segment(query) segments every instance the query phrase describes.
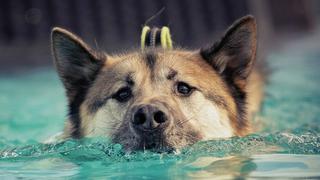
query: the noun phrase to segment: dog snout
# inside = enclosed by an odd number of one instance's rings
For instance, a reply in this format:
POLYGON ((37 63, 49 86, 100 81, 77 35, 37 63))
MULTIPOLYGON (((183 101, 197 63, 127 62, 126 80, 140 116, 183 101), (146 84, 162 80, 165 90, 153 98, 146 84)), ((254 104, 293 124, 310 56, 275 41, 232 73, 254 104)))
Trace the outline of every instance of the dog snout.
POLYGON ((165 124, 169 120, 168 115, 168 114, 165 110, 153 105, 141 105, 134 108, 132 119, 132 123, 136 129, 142 130, 145 131, 153 130, 158 128, 165 124))

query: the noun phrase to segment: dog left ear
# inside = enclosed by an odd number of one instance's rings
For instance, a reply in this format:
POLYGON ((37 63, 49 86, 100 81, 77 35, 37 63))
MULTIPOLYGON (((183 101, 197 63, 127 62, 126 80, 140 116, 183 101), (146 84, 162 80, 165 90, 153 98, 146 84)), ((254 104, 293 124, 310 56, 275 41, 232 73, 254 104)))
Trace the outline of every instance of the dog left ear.
POLYGON ((104 57, 93 50, 83 41, 78 37, 72 33, 64 29, 60 28, 53 28, 51 37, 52 41, 52 49, 54 57, 54 62, 59 75, 66 89, 67 95, 69 100, 73 100, 75 96, 80 94, 87 89, 95 78, 96 75, 104 63, 106 57, 104 57))
POLYGON ((256 23, 254 18, 250 15, 242 18, 236 21, 226 32, 222 39, 209 48, 202 48, 200 51, 201 56, 221 75, 225 78, 228 83, 231 83, 241 89, 244 89, 246 84, 246 80, 250 73, 255 59, 257 45, 256 34, 256 23))

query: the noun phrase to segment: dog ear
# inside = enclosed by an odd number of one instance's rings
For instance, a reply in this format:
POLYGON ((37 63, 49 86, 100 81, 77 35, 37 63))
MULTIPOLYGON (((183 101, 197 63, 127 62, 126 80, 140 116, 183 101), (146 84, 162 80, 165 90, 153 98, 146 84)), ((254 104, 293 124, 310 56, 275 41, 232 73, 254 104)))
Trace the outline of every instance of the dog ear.
POLYGON ((246 84, 246 80, 250 73, 255 59, 257 45, 256 34, 257 34, 256 25, 255 19, 250 15, 242 18, 233 23, 233 25, 227 30, 225 34, 220 41, 209 47, 201 49, 200 52, 201 56, 210 64, 214 67, 215 70, 225 78, 228 83, 231 83, 241 89, 244 89, 246 84))
POLYGON ((60 28, 53 28, 51 36, 52 46, 52 50, 54 57, 54 63, 61 79, 66 89, 69 100, 71 100, 77 95, 79 91, 83 91, 84 89, 88 88, 90 84, 94 80, 96 75, 102 66, 106 58, 100 55, 95 52, 85 43, 78 37, 70 32, 64 29, 60 28))

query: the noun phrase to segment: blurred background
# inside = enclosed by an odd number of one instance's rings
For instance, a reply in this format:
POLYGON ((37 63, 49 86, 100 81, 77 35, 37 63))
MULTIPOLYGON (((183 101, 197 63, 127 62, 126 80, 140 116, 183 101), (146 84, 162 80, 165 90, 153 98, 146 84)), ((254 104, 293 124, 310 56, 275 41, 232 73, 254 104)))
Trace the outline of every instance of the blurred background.
POLYGON ((166 10, 149 22, 149 25, 161 26, 166 25, 170 27, 175 44, 189 48, 196 48, 213 42, 219 38, 227 27, 235 20, 247 14, 253 14, 257 19, 259 31, 259 54, 263 55, 280 47, 287 42, 311 34, 317 34, 320 20, 320 1, 314 0, 262 0, 258 1, 252 0, 125 0, 8 0, 2 0, 0 6, 0 71, 4 72, 13 70, 47 66, 52 67, 52 60, 50 50, 50 32, 53 26, 63 27, 77 34, 95 48, 101 49, 111 53, 119 52, 139 46, 140 31, 146 20, 163 8, 166 10))
POLYGON ((320 1, 314 0, 264 0, 258 1, 250 0, 125 0, 11 0, 0 1, 0 71, 5 71, 40 66, 51 66, 52 62, 50 50, 50 32, 53 26, 63 27, 77 34, 94 47, 110 52, 120 52, 131 48, 138 47, 141 28, 148 18, 156 14, 160 9, 166 8, 161 14, 150 21, 149 25, 161 26, 166 25, 171 28, 174 42, 184 47, 195 48, 211 43, 222 35, 223 31, 235 20, 247 14, 252 14, 257 18, 259 31, 259 53, 264 54, 275 49, 286 41, 318 32, 318 25, 320 21, 320 1))

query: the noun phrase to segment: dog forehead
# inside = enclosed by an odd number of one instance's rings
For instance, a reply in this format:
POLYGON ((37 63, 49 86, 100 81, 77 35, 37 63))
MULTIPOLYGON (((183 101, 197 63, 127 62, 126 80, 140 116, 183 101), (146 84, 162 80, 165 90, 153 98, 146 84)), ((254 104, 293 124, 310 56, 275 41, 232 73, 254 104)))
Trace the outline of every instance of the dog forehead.
POLYGON ((107 60, 105 67, 99 74, 100 78, 100 82, 104 84, 106 83, 111 84, 117 83, 119 81, 126 81, 130 77, 134 82, 145 81, 150 80, 150 82, 156 82, 163 81, 167 79, 171 80, 174 77, 172 76, 179 77, 178 79, 182 79, 199 82, 202 81, 209 81, 209 80, 213 83, 219 79, 218 75, 209 64, 202 60, 200 56, 196 53, 188 51, 172 50, 168 51, 162 50, 150 50, 146 51, 142 51, 124 55, 120 56, 112 57, 107 60))

